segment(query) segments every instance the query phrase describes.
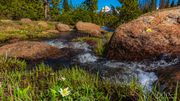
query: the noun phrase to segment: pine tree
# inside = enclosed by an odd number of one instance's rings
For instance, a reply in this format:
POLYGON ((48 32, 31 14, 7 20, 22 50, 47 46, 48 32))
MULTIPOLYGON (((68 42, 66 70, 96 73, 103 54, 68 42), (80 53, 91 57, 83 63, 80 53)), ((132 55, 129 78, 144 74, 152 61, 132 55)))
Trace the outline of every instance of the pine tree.
POLYGON ((176 5, 180 5, 180 0, 178 0, 178 4, 176 5))
POLYGON ((122 21, 125 22, 126 22, 138 17, 140 14, 141 16, 141 12, 139 8, 138 0, 119 0, 122 5, 122 7, 120 11, 120 19, 124 20, 122 21))
POLYGON ((174 7, 175 5, 174 0, 173 0, 170 5, 170 7, 174 7))
POLYGON ((17 19, 26 18, 30 18, 36 20, 40 19, 44 19, 45 14, 44 13, 44 0, 0 0, 0 9, 1 13, 0 14, 0 18, 12 19, 16 19, 17 21, 17 19))
POLYGON ((70 7, 68 1, 69 0, 64 0, 63 5, 64 11, 70 11, 70 7))
POLYGON ((61 8, 60 10, 59 4, 63 1, 61 0, 50 0, 50 6, 51 4, 50 8, 50 12, 49 12, 52 19, 55 20, 56 20, 58 16, 56 15, 59 15, 61 8))
POLYGON ((166 0, 165 8, 166 6, 166 8, 170 7, 170 0, 166 0))
POLYGON ((156 0, 151 0, 151 10, 156 10, 156 0))
POLYGON ((161 0, 160 5, 160 9, 165 8, 165 0, 161 0))
POLYGON ((98 8, 98 0, 85 0, 83 4, 86 6, 87 10, 92 11, 96 11, 98 8))

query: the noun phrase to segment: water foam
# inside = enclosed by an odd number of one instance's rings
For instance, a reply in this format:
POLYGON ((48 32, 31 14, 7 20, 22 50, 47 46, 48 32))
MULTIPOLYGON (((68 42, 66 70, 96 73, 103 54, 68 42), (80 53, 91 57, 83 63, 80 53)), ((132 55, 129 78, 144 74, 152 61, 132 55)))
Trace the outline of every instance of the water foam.
POLYGON ((84 53, 86 54, 82 54, 78 55, 78 60, 79 62, 84 64, 85 63, 93 63, 97 61, 98 57, 95 56, 89 53, 84 53))
POLYGON ((178 58, 172 59, 166 59, 166 56, 158 60, 152 61, 131 62, 112 61, 106 61, 106 59, 104 59, 100 61, 100 57, 95 56, 91 48, 87 43, 83 42, 65 42, 57 40, 52 40, 54 41, 49 41, 47 42, 48 44, 56 47, 61 49, 62 48, 79 49, 83 50, 78 54, 75 54, 74 62, 78 62, 78 63, 87 65, 89 66, 90 64, 93 69, 93 67, 102 68, 103 72, 101 72, 105 74, 109 74, 111 75, 107 78, 110 79, 115 79, 120 82, 124 80, 130 81, 135 77, 137 78, 139 83, 147 89, 151 91, 153 83, 158 79, 155 73, 153 72, 145 72, 148 70, 152 70, 158 68, 162 68, 176 64, 180 61, 178 58), (117 71, 117 69, 123 70, 121 72, 117 71), (108 68, 110 69, 104 70, 103 69, 108 68), (113 73, 110 72, 113 71, 113 73))
POLYGON ((156 73, 152 72, 145 72, 139 69, 136 71, 138 72, 137 76, 139 83, 143 86, 148 90, 150 90, 148 91, 152 90, 153 83, 159 78, 154 74, 156 73))
POLYGON ((65 42, 57 40, 54 40, 46 42, 50 45, 54 46, 61 49, 62 48, 67 48, 76 49, 80 49, 86 51, 91 51, 91 49, 89 48, 91 48, 87 43, 83 42, 65 42))

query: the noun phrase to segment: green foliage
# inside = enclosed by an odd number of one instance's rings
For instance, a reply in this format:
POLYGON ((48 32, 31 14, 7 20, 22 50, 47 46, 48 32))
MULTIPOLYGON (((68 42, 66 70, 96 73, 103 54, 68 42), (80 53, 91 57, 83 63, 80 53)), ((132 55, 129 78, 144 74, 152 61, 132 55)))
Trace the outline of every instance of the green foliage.
POLYGON ((60 11, 62 10, 60 9, 59 4, 63 1, 61 0, 50 0, 49 2, 51 6, 50 5, 50 9, 49 13, 51 17, 51 19, 55 20, 56 16, 58 16, 60 11))
MULTIPOLYGON (((43 64, 39 64, 36 68, 29 70, 24 70, 26 69, 18 70, 20 71, 14 70, 0 71, 0 100, 3 101, 10 101, 8 100, 15 101, 57 101, 61 100, 66 101, 82 101, 86 100, 95 101, 130 101, 128 100, 135 101, 164 101, 175 100, 173 101, 179 100, 178 91, 177 92, 178 85, 175 91, 175 94, 167 94, 163 92, 159 92, 155 87, 151 92, 146 92, 137 82, 136 80, 131 80, 133 81, 129 84, 123 83, 125 82, 119 83, 113 83, 109 81, 99 79, 98 73, 96 74, 92 74, 76 66, 71 68, 65 68, 61 70, 54 71, 49 67, 43 64), (61 89, 64 90, 68 87, 70 89, 67 89, 69 93, 65 96, 63 98, 62 93, 60 93, 61 89)), ((6 62, 6 65, 10 66, 10 65, 14 60, 8 58, 5 60, 10 62, 6 62)), ((17 68, 18 64, 23 61, 17 60, 15 60, 19 61, 14 64, 13 63, 14 68, 17 68)), ((5 64, 1 63, 0 64, 2 66, 5 64)))
POLYGON ((156 4, 157 0, 151 0, 151 10, 156 10, 156 4))
POLYGON ((98 0, 85 0, 83 4, 85 7, 86 9, 87 7, 87 10, 92 12, 97 10, 98 8, 98 0))
MULTIPOLYGON (((35 20, 39 20, 44 19, 44 17, 53 21, 60 21, 67 24, 72 24, 73 26, 76 22, 80 21, 96 23, 96 24, 101 25, 112 27, 116 27, 123 23, 127 22, 136 18, 142 14, 156 9, 156 4, 157 0, 146 0, 145 3, 139 4, 138 5, 138 0, 118 0, 122 3, 122 7, 118 7, 116 8, 112 6, 113 11, 112 14, 104 13, 100 13, 96 12, 98 8, 98 0, 86 0, 79 6, 75 8, 72 7, 72 3, 70 5, 68 0, 45 0, 47 1, 41 0, 0 0, 0 11, 1 11, 0 15, 0 19, 14 19, 29 18, 35 20), (116 12, 116 9, 118 9, 119 13, 116 12)), ((171 5, 169 4, 170 0, 161 0, 161 8, 172 6, 176 6, 174 4, 174 0, 173 1, 171 5)), ((180 4, 180 0, 178 0, 178 4, 180 4)))
POLYGON ((63 8, 65 12, 70 11, 70 9, 71 9, 69 5, 68 0, 64 0, 63 3, 63 8))
POLYGON ((34 21, 28 24, 27 23, 23 23, 20 21, 13 21, 9 20, 9 21, 4 20, 0 20, 0 43, 3 43, 8 42, 14 39, 19 40, 39 40, 45 38, 51 38, 57 36, 57 34, 52 33, 48 32, 48 30, 53 29, 55 24, 51 22, 47 22, 39 21, 34 22, 34 21), (48 26, 44 27, 43 26, 44 22, 46 25, 46 22, 48 26))
POLYGON ((0 18, 3 18, 8 19, 6 18, 13 19, 27 18, 36 19, 41 19, 45 16, 42 15, 44 15, 43 10, 44 9, 43 6, 43 1, 41 0, 30 0, 32 1, 26 0, 0 0, 0 18))
POLYGON ((122 22, 126 22, 134 19, 141 15, 141 12, 139 8, 138 0, 119 0, 122 4, 122 8, 120 10, 120 14, 121 12, 120 17, 120 18, 122 22))
POLYGON ((104 35, 104 38, 89 37, 82 37, 75 39, 71 40, 77 42, 77 41, 82 42, 87 42, 88 44, 88 42, 92 43, 93 49, 93 50, 96 54, 100 56, 104 56, 106 51, 107 45, 112 35, 112 33, 108 32, 107 31, 104 35))
POLYGON ((5 57, 0 56, 0 65, 1 63, 0 67, 0 71, 4 72, 2 71, 6 72, 4 71, 17 70, 24 70, 25 69, 27 65, 25 61, 20 61, 15 58, 11 58, 5 57))
POLYGON ((180 0, 178 0, 178 5, 180 5, 180 0))
POLYGON ((105 51, 105 47, 103 41, 104 40, 98 40, 97 43, 97 45, 95 49, 96 54, 101 55, 99 56, 103 56, 105 51))
POLYGON ((30 90, 30 86, 29 86, 25 88, 23 88, 15 87, 14 90, 15 88, 14 93, 15 100, 19 101, 17 100, 22 100, 27 101, 28 100, 32 100, 32 98, 28 96, 30 95, 28 94, 30 90))
POLYGON ((106 26, 114 27, 114 23, 118 21, 116 20, 120 19, 116 16, 115 16, 108 14, 103 13, 99 14, 95 12, 90 12, 81 7, 79 7, 69 12, 66 12, 62 11, 62 14, 58 15, 60 16, 56 16, 55 20, 64 23, 71 25, 75 25, 78 21, 89 22, 91 22, 99 25, 106 26))

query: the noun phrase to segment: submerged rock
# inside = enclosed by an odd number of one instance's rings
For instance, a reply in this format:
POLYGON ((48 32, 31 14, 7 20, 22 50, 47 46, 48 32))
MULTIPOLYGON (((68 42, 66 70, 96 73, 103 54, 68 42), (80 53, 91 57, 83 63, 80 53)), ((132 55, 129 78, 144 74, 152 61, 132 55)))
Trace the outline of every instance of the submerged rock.
POLYGON ((55 28, 56 26, 56 30, 58 30, 60 32, 66 32, 71 31, 70 27, 68 25, 59 23, 60 24, 56 24, 55 28))
MULTIPOLYGON (((159 82, 162 86, 163 84, 162 89, 164 90, 171 91, 173 94, 176 88, 178 82, 179 85, 177 86, 180 87, 180 63, 178 64, 164 68, 159 69, 157 70, 157 74, 159 79, 158 80, 158 84, 159 82)), ((180 93, 180 89, 179 87, 179 91, 180 93)))
POLYGON ((90 34, 91 36, 100 37, 101 37, 101 27, 95 24, 86 22, 78 22, 75 26, 77 30, 82 32, 90 34))
POLYGON ((110 41, 108 47, 107 57, 110 59, 123 60, 136 60, 151 59, 155 57, 157 57, 163 54, 168 54, 171 56, 180 56, 180 26, 179 21, 180 13, 180 9, 179 7, 177 8, 164 10, 162 11, 153 12, 152 14, 147 14, 137 19, 126 24, 121 25, 117 28, 110 41))
POLYGON ((0 55, 6 56, 9 57, 15 57, 29 60, 46 59, 52 59, 59 58, 65 55, 65 53, 57 48, 44 43, 38 42, 22 41, 24 42, 19 42, 7 45, 0 47, 0 55))

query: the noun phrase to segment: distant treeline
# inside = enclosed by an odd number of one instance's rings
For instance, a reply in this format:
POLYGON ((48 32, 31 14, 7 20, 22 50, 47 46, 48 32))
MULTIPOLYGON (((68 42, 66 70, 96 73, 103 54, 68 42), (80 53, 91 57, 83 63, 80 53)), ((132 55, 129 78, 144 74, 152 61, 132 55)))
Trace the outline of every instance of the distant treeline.
POLYGON ((119 0, 119 1, 122 5, 122 7, 117 7, 111 6, 113 12, 109 13, 103 13, 97 12, 98 6, 98 0, 85 0, 82 4, 77 7, 73 7, 71 3, 67 1, 69 0, 0 0, 0 19, 13 19, 15 20, 23 18, 30 18, 34 20, 47 20, 60 21, 64 23, 70 24, 74 24, 79 20, 88 22, 92 22, 101 25, 108 25, 113 26, 133 19, 144 13, 149 12, 158 8, 160 9, 164 8, 171 7, 178 5, 180 5, 180 0, 178 0, 178 4, 175 4, 175 1, 169 2, 172 0, 161 0, 160 5, 159 7, 156 7, 157 3, 157 0, 145 0, 145 2, 139 4, 138 0, 119 0))
POLYGON ((180 5, 180 0, 144 0, 144 2, 140 4, 139 5, 140 8, 144 13, 154 10, 166 8, 173 7, 180 5), (159 3, 157 2, 160 1, 159 3))

